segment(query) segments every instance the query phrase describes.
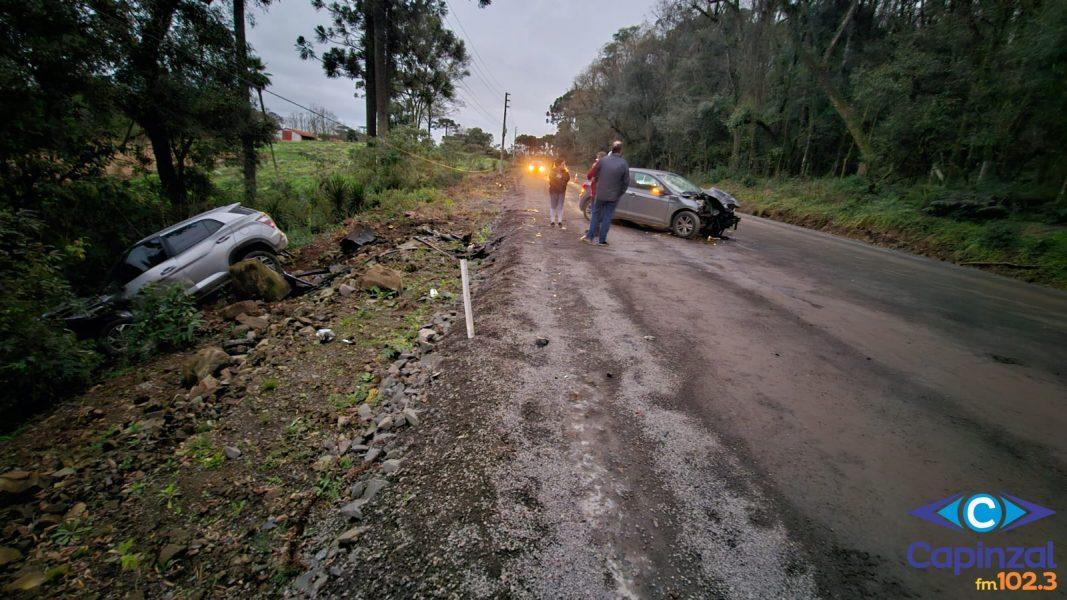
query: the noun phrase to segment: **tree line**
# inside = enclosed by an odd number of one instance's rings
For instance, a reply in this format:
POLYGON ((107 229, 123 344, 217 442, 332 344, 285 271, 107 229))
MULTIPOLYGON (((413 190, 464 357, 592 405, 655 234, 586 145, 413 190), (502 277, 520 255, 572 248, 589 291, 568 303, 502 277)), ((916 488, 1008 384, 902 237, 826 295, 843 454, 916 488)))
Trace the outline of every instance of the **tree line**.
POLYGON ((1011 182, 1044 197, 1062 196, 1067 185, 1067 148, 1060 142, 1067 130, 1067 2, 1035 0, 663 0, 650 24, 621 29, 551 108, 547 116, 558 125, 553 144, 567 154, 585 159, 617 137, 626 141, 633 163, 704 175, 713 169, 762 176, 827 176, 858 175, 973 185, 1011 182))

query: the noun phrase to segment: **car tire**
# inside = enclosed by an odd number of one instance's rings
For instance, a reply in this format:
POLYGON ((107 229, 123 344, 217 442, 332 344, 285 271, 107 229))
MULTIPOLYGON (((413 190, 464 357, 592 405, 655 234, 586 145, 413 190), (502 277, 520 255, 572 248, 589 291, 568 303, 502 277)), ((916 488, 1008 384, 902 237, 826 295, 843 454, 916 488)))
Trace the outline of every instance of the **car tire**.
POLYGON ((263 250, 254 250, 243 255, 237 262, 244 260, 254 259, 263 263, 273 270, 281 274, 282 272, 281 264, 276 254, 263 250))
POLYGON ((700 231, 700 217, 695 213, 688 210, 681 210, 672 217, 671 224, 671 232, 678 237, 689 239, 696 237, 700 231))
POLYGON ((125 337, 125 331, 131 323, 131 320, 127 318, 117 318, 110 321, 101 328, 99 334, 98 342, 100 346, 107 355, 111 357, 119 357, 127 352, 129 340, 125 337))

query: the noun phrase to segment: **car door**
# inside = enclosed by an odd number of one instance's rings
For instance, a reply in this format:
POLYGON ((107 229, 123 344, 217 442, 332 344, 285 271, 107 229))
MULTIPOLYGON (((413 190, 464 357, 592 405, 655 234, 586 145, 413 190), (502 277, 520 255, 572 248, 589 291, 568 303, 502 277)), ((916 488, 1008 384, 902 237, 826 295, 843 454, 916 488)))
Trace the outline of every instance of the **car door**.
POLYGON ((640 172, 634 172, 631 176, 631 184, 627 192, 629 218, 636 222, 652 225, 662 226, 666 216, 668 206, 663 185, 651 174, 640 172))
POLYGON ((631 170, 629 174, 629 186, 625 192, 619 197, 614 215, 617 218, 629 220, 636 220, 634 209, 635 201, 633 194, 635 190, 635 177, 641 173, 631 170))
POLYGON ((189 293, 195 295, 209 290, 227 276, 229 249, 232 244, 232 237, 223 226, 222 222, 215 219, 205 218, 185 225, 162 236, 170 253, 175 259, 175 271, 170 275, 170 279, 181 283, 189 293))

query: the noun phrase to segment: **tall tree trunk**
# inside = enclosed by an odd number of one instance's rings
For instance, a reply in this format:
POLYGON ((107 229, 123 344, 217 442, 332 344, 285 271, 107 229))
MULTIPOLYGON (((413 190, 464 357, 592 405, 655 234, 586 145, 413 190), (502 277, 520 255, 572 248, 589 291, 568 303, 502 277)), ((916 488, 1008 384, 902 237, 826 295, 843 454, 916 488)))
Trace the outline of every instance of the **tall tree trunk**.
POLYGON ((377 137, 376 88, 376 76, 374 54, 374 40, 376 27, 372 14, 368 13, 365 17, 364 22, 363 50, 365 73, 364 79, 366 126, 366 131, 369 137, 377 137))
POLYGON ((824 65, 813 59, 808 52, 802 51, 801 53, 805 63, 814 75, 817 84, 829 100, 831 105, 841 118, 859 150, 863 162, 858 170, 861 175, 866 172, 866 167, 875 162, 875 152, 864 130, 860 119, 851 105, 833 83, 824 65))
POLYGON ((157 115, 144 115, 140 124, 152 146, 154 160, 158 177, 164 193, 171 202, 173 208, 180 215, 185 216, 187 196, 180 170, 175 163, 175 154, 172 140, 162 123, 162 119, 157 115))
POLYGON ((391 95, 388 53, 387 21, 385 0, 373 0, 371 12, 374 21, 373 42, 374 49, 373 58, 375 77, 375 97, 377 124, 377 129, 380 134, 384 135, 388 133, 391 95))
MULTIPOLYGON (((164 193, 178 214, 185 215, 187 197, 180 168, 176 166, 173 140, 165 125, 166 121, 159 113, 155 103, 150 101, 123 105, 125 112, 142 127, 151 144, 157 173, 164 193)), ((158 89, 158 81, 162 68, 159 59, 160 48, 179 5, 179 0, 163 0, 151 6, 150 14, 137 47, 131 57, 138 71, 143 74, 144 84, 148 90, 158 89)))
POLYGON ((741 133, 739 127, 734 127, 731 132, 732 134, 732 142, 730 162, 729 165, 731 172, 736 173, 739 167, 741 142, 741 133))
POLYGON ((813 135, 814 125, 814 117, 812 108, 809 103, 807 107, 808 126, 807 131, 805 144, 800 167, 800 173, 801 177, 806 176, 808 169, 809 155, 811 143, 813 135))
POLYGON ((247 52, 247 45, 245 23, 245 0, 233 0, 233 13, 237 70, 241 78, 237 85, 244 92, 245 102, 248 108, 246 112, 246 121, 241 137, 244 192, 245 201, 253 205, 256 197, 256 183, 257 155, 252 133, 248 131, 254 114, 254 108, 251 103, 251 89, 248 83, 247 52))

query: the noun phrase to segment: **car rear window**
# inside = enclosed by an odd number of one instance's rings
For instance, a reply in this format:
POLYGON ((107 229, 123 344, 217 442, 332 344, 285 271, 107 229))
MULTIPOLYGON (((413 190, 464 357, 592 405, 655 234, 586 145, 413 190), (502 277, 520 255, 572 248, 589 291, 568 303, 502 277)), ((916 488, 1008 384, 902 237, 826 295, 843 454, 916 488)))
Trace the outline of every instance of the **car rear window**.
POLYGON ((186 225, 174 231, 163 235, 175 256, 179 255, 208 237, 223 226, 221 222, 210 219, 204 219, 186 225))
POLYGON ((113 271, 113 278, 119 285, 125 285, 148 270, 156 266, 168 258, 162 242, 161 238, 152 238, 133 247, 125 254, 113 271))
POLYGON ((249 215, 253 214, 258 211, 241 206, 237 206, 229 211, 231 213, 245 215, 249 215))

